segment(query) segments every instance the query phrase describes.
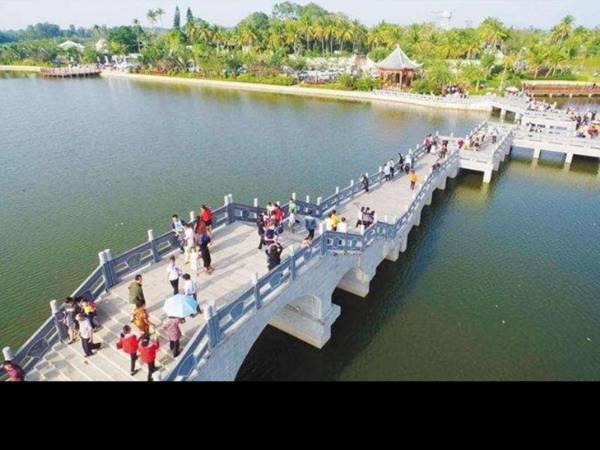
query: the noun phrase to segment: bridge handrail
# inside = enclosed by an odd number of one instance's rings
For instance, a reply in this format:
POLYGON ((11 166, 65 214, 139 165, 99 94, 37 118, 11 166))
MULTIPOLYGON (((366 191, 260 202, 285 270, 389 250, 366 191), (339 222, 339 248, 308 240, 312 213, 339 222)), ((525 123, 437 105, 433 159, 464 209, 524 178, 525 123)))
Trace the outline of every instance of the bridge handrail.
MULTIPOLYGON (((160 261, 162 257, 178 250, 178 244, 172 229, 161 235, 122 253, 98 266, 74 292, 71 296, 90 295, 96 299, 126 277, 153 263, 160 261), (126 264, 119 270, 118 265, 126 264)), ((267 292, 259 295, 259 300, 267 296, 284 281, 296 276, 297 270, 301 268, 318 253, 325 254, 329 251, 339 251, 339 236, 330 232, 326 232, 314 240, 311 246, 296 253, 285 259, 278 268, 258 280, 257 286, 269 286, 267 292), (327 245, 328 240, 334 244, 327 245)), ((67 332, 59 321, 63 305, 17 350, 14 358, 16 362, 24 364, 26 372, 35 366, 45 351, 57 342, 67 332), (40 351, 31 355, 31 349, 40 351)), ((355 248, 360 239, 362 246, 367 246, 377 237, 396 235, 396 231, 406 223, 406 215, 412 211, 418 199, 423 198, 423 190, 420 191, 405 214, 398 219, 394 225, 378 221, 361 235, 350 233, 345 234, 344 240, 349 243, 351 249, 355 248)), ((250 222, 250 215, 256 216, 263 208, 228 202, 223 206, 214 210, 214 229, 239 221, 250 222)), ((354 196, 362 190, 360 183, 351 183, 351 185, 327 197, 323 203, 317 204, 295 200, 302 212, 312 208, 318 217, 322 217, 329 207, 354 196)), ((170 371, 168 377, 174 377, 175 370, 186 360, 190 349, 194 349, 200 342, 202 333, 207 324, 196 332, 188 344, 179 361, 170 371), (194 346, 189 345, 194 342, 194 346)), ((246 290, 219 315, 238 314, 240 302, 247 300, 249 290, 246 290)), ((370 185, 374 186, 381 182, 383 174, 380 170, 368 177, 370 185)), ((453 151, 446 159, 441 167, 446 168, 458 151, 453 151)), ((424 145, 417 145, 416 158, 421 158, 425 152, 424 145)), ((475 128, 469 136, 481 129, 488 122, 484 121, 475 128)), ((249 312, 248 305, 241 307, 242 316, 249 312)), ((236 321, 232 321, 225 329, 216 332, 225 333, 236 321)), ((430 173, 424 185, 431 180, 434 173, 430 173)), ((203 346, 207 351, 210 346, 203 346)))
POLYGON ((424 182, 420 191, 413 200, 407 211, 394 224, 378 221, 372 225, 361 234, 327 231, 315 239, 310 246, 292 254, 283 260, 279 266, 254 282, 254 286, 245 289, 237 299, 208 315, 207 323, 194 334, 178 361, 165 377, 166 381, 174 381, 189 375, 209 353, 211 349, 215 347, 225 338, 228 331, 233 327, 248 319, 253 312, 259 310, 270 295, 285 283, 294 279, 297 275, 298 270, 307 264, 306 253, 310 254, 310 260, 316 254, 345 253, 362 251, 376 239, 393 239, 406 223, 408 215, 413 213, 428 193, 433 181, 458 160, 458 149, 454 149, 444 160, 437 171, 431 170, 424 182), (205 333, 209 335, 208 344, 197 349, 205 333), (302 258, 303 264, 297 263, 302 258))

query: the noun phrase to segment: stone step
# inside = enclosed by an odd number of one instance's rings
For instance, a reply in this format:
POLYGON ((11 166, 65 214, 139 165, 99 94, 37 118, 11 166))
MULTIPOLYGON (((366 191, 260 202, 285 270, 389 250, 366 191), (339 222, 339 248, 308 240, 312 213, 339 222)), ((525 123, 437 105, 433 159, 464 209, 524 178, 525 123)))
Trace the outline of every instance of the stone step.
MULTIPOLYGON (((71 343, 71 345, 65 345, 65 354, 71 352, 76 356, 67 363, 77 369, 89 381, 110 381, 111 377, 105 373, 102 369, 98 368, 96 363, 92 360, 98 356, 94 355, 84 359, 83 350, 80 345, 80 348, 76 350, 71 343)), ((102 352, 102 349, 98 350, 102 352)))

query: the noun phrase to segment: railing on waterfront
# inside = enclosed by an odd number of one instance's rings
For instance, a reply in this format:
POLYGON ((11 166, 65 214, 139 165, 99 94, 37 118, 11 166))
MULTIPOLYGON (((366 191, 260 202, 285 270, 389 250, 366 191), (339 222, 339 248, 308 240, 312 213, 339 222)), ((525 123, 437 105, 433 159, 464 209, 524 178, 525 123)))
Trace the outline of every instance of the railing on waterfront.
MULTIPOLYGON (((308 246, 297 251, 292 250, 292 254, 283 260, 280 265, 261 278, 255 278, 252 286, 247 289, 234 301, 216 311, 212 306, 205 308, 206 324, 197 331, 186 346, 175 365, 164 378, 168 381, 176 381, 188 378, 206 359, 212 350, 232 333, 234 327, 239 327, 266 304, 275 299, 268 297, 285 284, 293 281, 317 255, 325 256, 329 254, 354 254, 364 251, 377 239, 394 240, 410 222, 411 217, 421 205, 426 196, 431 194, 431 186, 442 176, 446 176, 446 172, 452 164, 458 165, 459 157, 459 149, 454 149, 436 170, 431 169, 426 179, 405 213, 393 223, 384 222, 379 220, 359 234, 327 231, 321 234, 308 246)), ((352 182, 349 186, 327 198, 321 204, 309 206, 318 208, 320 218, 329 210, 352 197, 364 189, 358 184, 352 182)), ((381 182, 383 172, 379 171, 376 175, 368 178, 374 185, 381 182)), ((485 126, 485 122, 477 127, 469 136, 485 126)), ((420 147, 419 155, 423 156, 425 149, 420 147)), ((251 207, 248 214, 255 213, 251 207)))
POLYGON ((98 75, 101 73, 101 69, 93 64, 92 66, 74 67, 48 68, 42 68, 40 72, 42 76, 53 77, 72 77, 87 76, 98 75))
MULTIPOLYGON (((458 149, 448 155, 437 171, 430 173, 406 213, 393 224, 378 221, 361 234, 324 232, 314 239, 310 246, 294 252, 272 271, 260 278, 255 278, 253 285, 242 292, 236 300, 216 310, 211 306, 206 308, 207 323, 193 335, 166 379, 171 380, 179 379, 191 370, 190 364, 199 362, 243 320, 260 308, 267 297, 289 280, 293 280, 316 256, 343 252, 348 253, 360 251, 369 246, 376 238, 394 239, 408 222, 407 218, 411 215, 431 184, 433 177, 446 170, 450 164, 458 159, 458 149)), ((147 241, 113 258, 109 249, 99 253, 100 264, 70 296, 75 297, 82 296, 96 299, 127 278, 177 251, 179 247, 175 234, 171 230, 156 238, 150 229, 147 241)), ((12 359, 18 363, 28 372, 35 366, 52 346, 66 337, 66 329, 62 322, 62 308, 53 299, 51 303, 52 315, 18 350, 12 359)), ((362 183, 351 180, 350 185, 343 189, 336 188, 336 192, 322 200, 319 196, 316 203, 295 199, 302 215, 312 210, 315 217, 322 218, 331 210, 349 201, 364 190, 362 183)), ((256 203, 252 206, 234 203, 231 195, 227 195, 223 206, 214 210, 213 225, 215 229, 237 222, 255 223, 257 215, 265 210, 256 203)), ((384 172, 380 169, 373 175, 367 176, 371 189, 381 185, 384 172)), ((412 154, 419 160, 427 151, 422 144, 417 144, 412 154)), ((485 126, 487 122, 483 122, 467 135, 467 139, 485 126)), ((287 216, 288 209, 286 205, 282 207, 287 216)), ((195 218, 189 217, 193 225, 195 218)))

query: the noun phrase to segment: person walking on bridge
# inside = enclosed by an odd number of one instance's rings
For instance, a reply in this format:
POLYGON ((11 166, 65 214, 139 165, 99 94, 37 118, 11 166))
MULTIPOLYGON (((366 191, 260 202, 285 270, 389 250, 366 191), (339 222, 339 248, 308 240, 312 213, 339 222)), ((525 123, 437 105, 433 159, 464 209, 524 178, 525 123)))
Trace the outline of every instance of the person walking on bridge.
POLYGON ((304 224, 306 229, 308 232, 308 234, 306 238, 307 240, 312 241, 314 238, 315 231, 317 227, 317 220, 313 215, 312 210, 308 210, 304 220, 304 224))
POLYGON ((362 183, 365 193, 369 193, 369 179, 367 173, 363 173, 360 178, 360 182, 362 183))
POLYGON ((172 217, 171 228, 177 240, 181 253, 184 253, 185 237, 184 233, 186 224, 183 220, 179 218, 178 214, 174 214, 172 217))
POLYGON ((299 222, 296 217, 299 212, 299 208, 294 199, 290 197, 288 205, 288 210, 289 214, 288 221, 289 227, 291 232, 294 233, 294 231, 295 225, 299 223, 299 222))
POLYGON ((169 264, 167 268, 167 274, 169 282, 173 289, 173 295, 177 295, 179 292, 179 279, 182 274, 182 270, 176 265, 176 261, 175 256, 171 256, 169 264))
POLYGON ((180 325, 186 321, 184 319, 176 317, 168 317, 168 320, 163 323, 160 328, 167 333, 170 349, 173 354, 174 359, 179 355, 180 351, 180 341, 182 334, 180 327, 180 325))
POLYGON ((141 339, 138 351, 140 359, 144 363, 148 366, 148 376, 147 381, 152 381, 152 375, 157 369, 155 363, 158 350, 160 346, 158 336, 153 341, 147 333, 141 339))
POLYGON ((77 318, 79 324, 79 328, 80 338, 82 343, 82 347, 84 352, 84 357, 88 357, 94 354, 93 350, 97 350, 101 347, 101 343, 93 343, 93 329, 88 320, 84 314, 80 313, 77 318))
MULTIPOLYGON (((185 228, 184 236, 185 240, 185 253, 184 264, 188 264, 190 262, 190 258, 195 248, 195 234, 194 230, 189 223, 185 228)), ((198 223, 196 225, 198 228, 198 223)), ((201 222, 199 219, 198 222, 201 222)))
POLYGON ((276 243, 271 244, 267 250, 268 270, 271 271, 281 263, 281 254, 283 250, 282 245, 278 242, 274 242, 276 243))
POLYGON ((139 371, 135 367, 137 359, 137 354, 139 345, 139 340, 137 336, 133 333, 129 325, 125 325, 122 330, 120 334, 120 339, 116 342, 117 349, 121 349, 125 353, 129 355, 130 359, 130 375, 133 376, 139 371))
POLYGON ((142 275, 139 274, 135 276, 134 281, 130 284, 128 288, 129 292, 129 301, 130 305, 136 305, 139 300, 145 302, 145 298, 142 286, 142 275))
POLYGON ((414 191, 417 180, 417 176, 416 173, 414 169, 412 169, 410 173, 410 187, 412 191, 413 189, 414 191))
POLYGON ((199 216, 202 221, 206 227, 209 236, 213 237, 212 236, 213 215, 212 210, 207 206, 202 204, 199 216))
POLYGON ((209 247, 208 247, 211 241, 209 234, 205 232, 200 235, 198 239, 198 245, 200 250, 200 254, 203 261, 203 265, 205 270, 209 275, 213 273, 214 270, 211 265, 212 260, 210 252, 209 247))
POLYGON ((150 325, 149 316, 145 306, 145 300, 138 299, 136 302, 136 307, 134 311, 132 319, 132 323, 137 327, 142 335, 149 334, 150 332, 150 325))

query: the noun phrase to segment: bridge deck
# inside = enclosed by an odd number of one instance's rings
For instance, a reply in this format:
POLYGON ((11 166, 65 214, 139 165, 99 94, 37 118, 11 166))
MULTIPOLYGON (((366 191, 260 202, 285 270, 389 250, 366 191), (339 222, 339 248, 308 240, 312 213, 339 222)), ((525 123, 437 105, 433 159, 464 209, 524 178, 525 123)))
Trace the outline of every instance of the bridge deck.
MULTIPOLYGON (((128 286, 131 281, 131 275, 128 280, 117 285, 99 302, 98 315, 102 328, 95 334, 96 342, 103 342, 103 347, 93 356, 84 360, 80 342, 69 345, 60 342, 27 377, 33 380, 143 380, 146 376, 145 368, 132 378, 129 373, 129 358, 122 351, 118 351, 115 346, 121 327, 130 323, 132 307, 128 303, 128 286)), ((238 222, 215 231, 211 254, 215 270, 212 276, 201 272, 198 278, 198 297, 200 304, 215 303, 216 308, 234 301, 243 291, 251 286, 254 273, 262 276, 268 272, 265 253, 257 249, 259 239, 255 226, 238 222)), ((368 206, 377 212, 379 221, 387 215, 389 222, 406 211, 412 201, 413 192, 406 174, 396 174, 395 179, 380 186, 374 186, 370 193, 358 195, 337 208, 340 215, 347 218, 350 232, 356 232, 355 225, 359 206, 368 206)), ((158 325, 167 317, 162 309, 163 301, 172 294, 172 288, 167 280, 166 267, 169 261, 165 260, 142 271, 148 311, 152 325, 158 325)), ((188 318, 181 328, 184 335, 181 341, 182 349, 197 329, 205 323, 204 316, 200 314, 193 318, 188 318)), ((416 162, 416 170, 418 178, 416 193, 421 181, 425 179, 432 165, 437 159, 437 155, 426 154, 416 162)), ((299 230, 294 233, 287 231, 280 237, 285 249, 281 259, 286 257, 292 245, 299 245, 306 234, 305 229, 299 230)), ((162 346, 157 359, 164 374, 173 360, 168 348, 166 335, 159 331, 162 346)), ((177 264, 186 272, 190 273, 190 265, 183 265, 183 255, 176 253, 177 264)))
MULTIPOLYGON (((115 286, 99 303, 98 314, 102 327, 95 335, 96 341, 105 345, 93 356, 84 360, 80 342, 69 345, 60 343, 44 357, 45 361, 27 377, 31 379, 55 380, 133 380, 129 373, 128 358, 122 351, 117 351, 115 345, 121 328, 130 322, 132 308, 128 302, 128 286, 131 281, 131 276, 128 280, 115 286)), ((268 272, 265 253, 257 249, 259 240, 256 227, 249 224, 238 222, 215 231, 211 254, 215 270, 212 276, 201 272, 198 278, 198 298, 201 305, 214 302, 217 307, 235 300, 243 290, 251 286, 253 275, 257 273, 261 276, 268 272)), ((169 260, 165 260, 142 271, 147 308, 152 325, 157 325, 167 317, 162 308, 165 299, 172 295, 172 289, 167 279, 166 268, 169 260)), ((188 318, 181 328, 184 335, 181 342, 182 346, 186 344, 196 330, 205 323, 204 315, 200 314, 193 318, 188 318)), ((281 240, 285 248, 282 258, 286 257, 292 244, 300 244, 305 234, 304 230, 294 233, 286 232, 282 235, 281 240)), ((172 359, 168 348, 168 340, 163 333, 159 332, 162 346, 158 359, 165 372, 172 359)), ((184 265, 183 255, 177 253, 176 257, 177 263, 184 272, 190 272, 190 265, 184 265)), ((145 369, 132 378, 140 380, 145 379, 146 373, 145 369)))

